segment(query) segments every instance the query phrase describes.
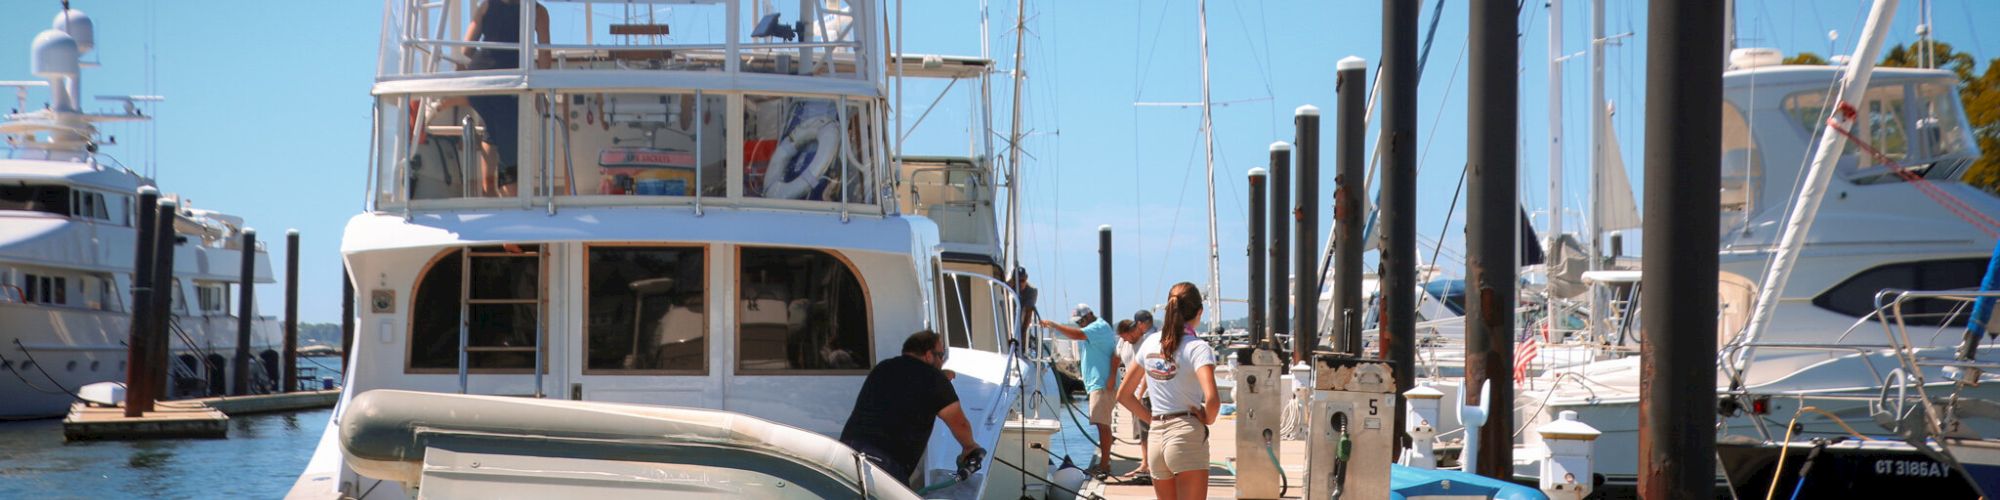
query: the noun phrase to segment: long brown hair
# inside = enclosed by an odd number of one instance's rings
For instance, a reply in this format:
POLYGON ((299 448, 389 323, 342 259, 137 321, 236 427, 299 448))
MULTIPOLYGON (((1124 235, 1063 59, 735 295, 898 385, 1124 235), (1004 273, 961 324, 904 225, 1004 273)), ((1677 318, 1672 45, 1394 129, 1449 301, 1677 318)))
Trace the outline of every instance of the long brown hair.
POLYGON ((1169 358, 1175 356, 1182 335, 1184 335, 1189 324, 1197 319, 1203 308, 1202 296, 1196 285, 1189 282, 1179 282, 1171 288, 1169 297, 1164 307, 1165 320, 1162 325, 1161 338, 1162 355, 1169 358))

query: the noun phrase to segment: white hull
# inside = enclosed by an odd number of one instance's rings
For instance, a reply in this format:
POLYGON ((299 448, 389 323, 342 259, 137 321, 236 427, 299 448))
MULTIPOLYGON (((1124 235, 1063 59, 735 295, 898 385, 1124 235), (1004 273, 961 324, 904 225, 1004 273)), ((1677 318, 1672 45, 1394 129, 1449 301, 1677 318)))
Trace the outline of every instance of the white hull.
MULTIPOLYGON (((64 415, 75 400, 68 392, 90 383, 125 380, 130 314, 123 313, 0 302, 0 352, 4 352, 8 369, 0 369, 0 419, 23 419, 57 417, 64 415)), ((226 372, 233 364, 237 323, 234 317, 177 316, 175 322, 196 344, 191 347, 177 336, 171 342, 171 359, 198 358, 210 352, 224 357, 223 374, 200 373, 202 363, 195 363, 196 376, 213 380, 230 380, 226 372)), ((261 369, 260 359, 267 352, 276 354, 282 340, 275 320, 262 317, 253 324, 253 370, 261 369)), ((182 385, 175 390, 197 390, 201 388, 182 385)))

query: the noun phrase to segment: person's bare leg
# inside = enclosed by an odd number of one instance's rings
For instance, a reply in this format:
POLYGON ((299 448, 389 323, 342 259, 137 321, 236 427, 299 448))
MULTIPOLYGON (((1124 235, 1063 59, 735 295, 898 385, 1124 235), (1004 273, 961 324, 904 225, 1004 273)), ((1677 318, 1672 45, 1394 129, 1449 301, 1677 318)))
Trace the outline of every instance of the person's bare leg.
POLYGON ((1152 485, 1155 492, 1155 498, 1161 500, 1178 500, 1177 487, 1178 474, 1174 477, 1170 477, 1166 479, 1154 479, 1152 485))
POLYGON ((1201 500, 1206 498, 1207 494, 1209 473, 1205 467, 1198 470, 1176 473, 1172 481, 1175 485, 1177 496, 1171 497, 1180 500, 1201 500))
POLYGON ((499 191, 498 186, 499 160, 497 149, 490 143, 482 141, 481 143, 479 187, 477 197, 495 197, 499 191))
POLYGON ((1111 456, 1111 447, 1115 440, 1115 435, 1112 433, 1111 426, 1103 424, 1094 424, 1098 432, 1100 453, 1097 467, 1094 467, 1097 471, 1107 476, 1113 473, 1110 471, 1111 456))

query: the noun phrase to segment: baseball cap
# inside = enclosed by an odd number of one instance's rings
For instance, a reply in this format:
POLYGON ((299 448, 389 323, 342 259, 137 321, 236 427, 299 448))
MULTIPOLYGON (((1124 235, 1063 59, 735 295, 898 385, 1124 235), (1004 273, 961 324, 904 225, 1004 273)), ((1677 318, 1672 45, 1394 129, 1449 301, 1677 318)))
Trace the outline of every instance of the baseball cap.
POLYGON ((1133 314, 1132 320, 1135 322, 1154 323, 1154 318, 1150 310, 1142 309, 1133 314))
POLYGON ((1073 321, 1080 319, 1087 315, 1094 315, 1093 311, 1089 305, 1080 303, 1074 309, 1071 317, 1073 321))

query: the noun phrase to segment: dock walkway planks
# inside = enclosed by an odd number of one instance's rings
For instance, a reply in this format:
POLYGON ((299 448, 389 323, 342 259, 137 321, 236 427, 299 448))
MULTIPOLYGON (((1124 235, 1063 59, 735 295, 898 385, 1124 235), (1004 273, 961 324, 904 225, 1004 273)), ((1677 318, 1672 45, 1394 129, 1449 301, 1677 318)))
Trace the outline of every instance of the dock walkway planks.
POLYGON ((158 402, 154 411, 135 418, 127 418, 122 407, 101 407, 77 402, 63 422, 65 439, 71 441, 140 439, 203 438, 227 438, 229 416, 234 415, 331 407, 338 399, 340 390, 327 390, 241 396, 229 396, 158 402))

